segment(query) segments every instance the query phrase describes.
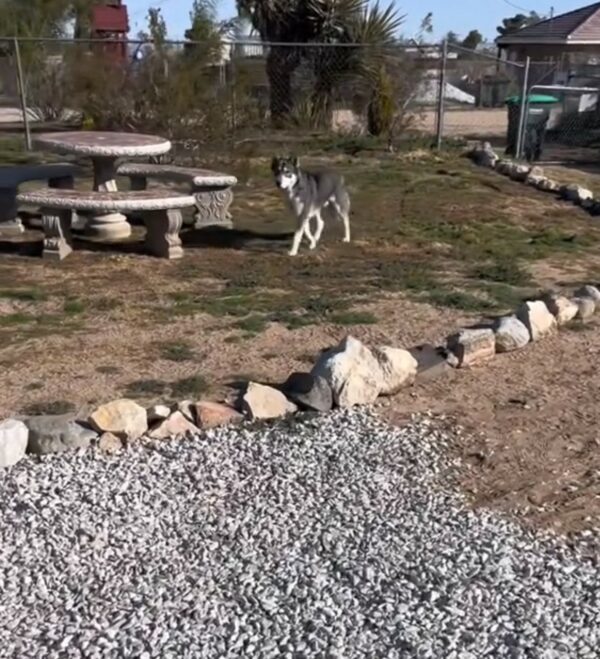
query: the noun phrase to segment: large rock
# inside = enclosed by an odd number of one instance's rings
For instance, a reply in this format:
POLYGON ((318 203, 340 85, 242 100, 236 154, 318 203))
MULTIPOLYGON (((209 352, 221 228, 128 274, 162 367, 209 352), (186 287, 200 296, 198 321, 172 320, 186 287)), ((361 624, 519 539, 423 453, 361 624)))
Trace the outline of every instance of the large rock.
POLYGON ((541 191, 553 193, 559 192, 561 187, 559 183, 551 178, 546 177, 542 177, 536 184, 537 189, 541 191))
POLYGON ((576 305, 578 310, 575 318, 585 323, 592 319, 596 311, 597 306, 595 301, 589 297, 576 297, 571 301, 576 305))
POLYGON ((596 287, 592 285, 585 285, 580 288, 575 292, 575 296, 581 298, 589 298, 593 300, 596 304, 596 305, 600 304, 600 290, 596 287))
POLYGON ((530 333, 526 326, 515 316, 508 316, 497 319, 494 324, 493 329, 495 337, 496 352, 501 353, 511 352, 524 348, 530 341, 530 333))
POLYGON ((8 419, 0 422, 0 467, 9 467, 18 463, 25 455, 28 442, 28 436, 29 432, 27 427, 23 422, 12 419, 8 419))
POLYGON ((513 168, 515 163, 508 159, 502 159, 497 161, 495 169, 498 172, 503 175, 509 175, 513 168))
POLYGON ((587 200, 593 199, 594 196, 591 190, 575 184, 568 185, 560 186, 560 194, 563 199, 579 204, 587 200))
POLYGON ((550 312, 556 318, 558 326, 562 326, 572 321, 576 316, 578 312, 578 306, 566 297, 558 295, 548 295, 543 300, 550 312))
POLYGON ((240 423, 245 417, 228 405, 209 401, 199 401, 195 406, 195 413, 196 423, 199 428, 206 429, 235 424, 240 423))
POLYGON ((525 325, 529 332, 532 341, 537 341, 556 330, 557 326, 557 322, 554 316, 552 315, 543 301, 540 300, 536 301, 531 301, 523 303, 518 309, 516 314, 518 319, 525 325))
POLYGON ((28 452, 37 455, 42 455, 89 448, 92 441, 96 439, 98 435, 95 431, 81 424, 70 414, 64 415, 41 416, 26 418, 25 423, 29 430, 28 452))
POLYGON ((101 435, 98 444, 98 448, 103 452, 109 454, 114 454, 120 452, 123 448, 123 444, 120 438, 109 432, 108 432, 101 435))
POLYGON ((297 411, 297 406, 286 398, 282 392, 274 388, 256 383, 250 382, 245 393, 242 398, 242 408, 244 412, 251 420, 268 419, 275 419, 297 411))
POLYGON ((474 163, 481 167, 494 168, 499 160, 499 156, 494 151, 490 142, 483 142, 471 151, 470 156, 474 163))
POLYGON ((153 423, 165 420, 170 416, 171 412, 171 408, 166 405, 158 404, 160 405, 154 405, 147 409, 147 419, 148 423, 153 423))
POLYGON ((323 377, 328 383, 332 390, 335 404, 344 408, 362 404, 372 404, 377 398, 381 390, 381 370, 377 360, 369 348, 353 337, 349 335, 337 346, 321 355, 311 372, 314 377, 323 377))
POLYGON ((90 416, 89 421, 93 428, 101 433, 108 432, 112 433, 121 439, 129 441, 137 439, 146 433, 148 429, 147 416, 146 410, 135 402, 128 399, 119 399, 101 406, 90 416))
POLYGON ((457 360, 457 367, 463 368, 482 363, 494 357, 496 351, 494 331, 490 328, 479 328, 475 329, 463 329, 448 338, 447 343, 447 347, 455 356, 457 360))
POLYGON ((397 393, 404 387, 414 383, 417 372, 418 362, 409 351, 385 346, 374 349, 373 354, 378 363, 380 371, 380 395, 392 395, 397 393))
POLYGON ((531 169, 528 165, 518 164, 514 164, 509 173, 510 178, 515 181, 520 182, 525 182, 530 173, 531 169))
POLYGON ((184 436, 190 433, 195 434, 200 430, 180 411, 174 411, 168 419, 162 421, 147 434, 150 438, 162 440, 167 439, 184 436))
POLYGON ((409 349, 410 354, 417 360, 417 370, 416 381, 424 381, 434 379, 446 375, 452 368, 448 360, 448 351, 444 348, 440 346, 434 346, 430 344, 423 344, 409 349))
POLYGON ((309 373, 297 372, 290 375, 286 382, 282 385, 282 389, 288 399, 294 403, 301 409, 325 413, 331 410, 333 406, 333 394, 330 386, 326 380, 320 376, 315 376, 309 373))
POLYGON ((196 421, 195 403, 191 400, 185 400, 177 403, 175 410, 181 412, 186 419, 192 423, 195 423, 196 421))

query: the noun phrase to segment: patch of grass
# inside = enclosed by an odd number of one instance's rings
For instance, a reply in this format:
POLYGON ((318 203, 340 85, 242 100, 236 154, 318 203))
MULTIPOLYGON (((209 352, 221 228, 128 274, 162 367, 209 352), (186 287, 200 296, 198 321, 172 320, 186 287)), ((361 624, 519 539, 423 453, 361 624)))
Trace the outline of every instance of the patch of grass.
POLYGON ((237 344, 241 342, 243 338, 239 335, 231 335, 226 337, 225 337, 223 341, 227 344, 237 344))
POLYGON ((29 288, 27 289, 0 290, 0 298, 28 302, 39 302, 47 299, 47 294, 42 290, 38 288, 29 288))
POLYGON ((112 311, 120 307, 122 303, 119 299, 115 298, 104 297, 93 300, 90 304, 94 310, 102 312, 112 311))
POLYGON ((360 325, 366 325, 375 324, 379 321, 371 312, 356 312, 348 311, 346 312, 333 314, 327 319, 332 323, 345 326, 360 325))
POLYGON ((383 261, 377 267, 377 282, 379 287, 386 290, 397 291, 411 291, 416 292, 427 291, 433 288, 438 284, 433 271, 431 263, 397 260, 395 261, 383 261))
POLYGON ((16 312, 16 313, 0 316, 0 326, 7 326, 20 325, 30 323, 34 321, 36 317, 20 312, 16 312))
POLYGON ((110 375, 113 374, 117 374, 121 372, 121 371, 118 367, 110 365, 103 365, 99 366, 95 369, 97 373, 110 375))
POLYGON ((29 391, 33 391, 40 390, 44 388, 44 383, 42 382, 33 382, 26 385, 25 389, 29 391))
POLYGON ((159 344, 161 358, 170 361, 178 362, 191 361, 195 359, 195 354, 190 344, 184 341, 177 341, 173 342, 159 344))
POLYGON ((497 283, 487 283, 478 287, 478 289, 485 293, 488 297, 492 299, 497 309, 503 311, 516 309, 528 296, 525 291, 513 287, 507 284, 497 283))
POLYGON ((207 381, 202 375, 197 375, 190 377, 181 379, 172 383, 171 388, 172 397, 179 398, 197 397, 207 392, 209 388, 207 381))
POLYGON ((71 299, 65 301, 63 308, 65 314, 70 315, 77 315, 82 313, 86 310, 86 306, 84 302, 78 299, 71 299))
POLYGON ((253 315, 235 322, 233 326, 253 335, 258 334, 265 330, 268 324, 268 320, 264 316, 258 315, 253 315))
POLYGON ((76 408, 74 404, 68 401, 59 400, 57 401, 42 401, 30 404, 21 410, 22 414, 29 416, 52 415, 56 415, 67 414, 75 412, 76 408))
POLYGON ((531 284, 531 275, 520 266, 516 261, 508 260, 503 260, 505 261, 476 266, 472 271, 472 276, 477 279, 485 280, 493 282, 508 284, 514 286, 525 286, 531 284))
POLYGON ((150 379, 139 380, 129 383, 126 387, 126 394, 133 397, 160 396, 164 395, 165 392, 168 387, 168 383, 162 381, 150 379))
POLYGON ((452 308, 470 312, 477 312, 494 310, 495 306, 492 302, 461 291, 450 291, 438 288, 429 292, 426 297, 427 301, 435 306, 452 308))

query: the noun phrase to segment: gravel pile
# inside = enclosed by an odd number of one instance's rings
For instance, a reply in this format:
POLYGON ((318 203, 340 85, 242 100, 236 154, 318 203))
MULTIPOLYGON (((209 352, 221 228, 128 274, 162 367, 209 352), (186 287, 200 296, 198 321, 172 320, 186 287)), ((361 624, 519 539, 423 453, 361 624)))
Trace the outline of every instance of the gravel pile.
POLYGON ((42 459, 27 459, 12 470, 0 473, 0 653, 4 658, 101 657, 177 658, 226 657, 311 659, 341 657, 467 659, 486 658, 597 659, 600 645, 600 576, 597 569, 557 542, 533 534, 493 514, 471 512, 448 484, 443 448, 448 438, 423 420, 392 430, 363 410, 266 427, 218 430, 195 440, 142 444, 115 458, 89 451, 42 459))

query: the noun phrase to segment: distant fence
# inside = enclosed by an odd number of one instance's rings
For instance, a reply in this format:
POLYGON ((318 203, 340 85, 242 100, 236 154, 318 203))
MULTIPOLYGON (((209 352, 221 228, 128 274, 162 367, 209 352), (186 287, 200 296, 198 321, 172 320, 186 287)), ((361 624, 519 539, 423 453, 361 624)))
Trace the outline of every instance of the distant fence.
MULTIPOLYGON (((0 122, 15 123, 35 129, 38 124, 71 125, 99 129, 153 132, 208 148, 277 136, 282 130, 300 135, 323 133, 376 136, 393 148, 406 136, 419 135, 440 146, 449 138, 482 138, 505 141, 509 126, 505 101, 510 95, 525 97, 524 91, 534 85, 555 83, 562 73, 551 63, 507 62, 486 51, 473 51, 451 44, 375 46, 356 44, 285 44, 245 41, 209 43, 47 39, 0 39, 0 122)), ((551 126, 556 141, 585 143, 598 125, 597 96, 563 93, 554 111, 551 126)), ((566 80, 577 80, 570 71, 566 80)))

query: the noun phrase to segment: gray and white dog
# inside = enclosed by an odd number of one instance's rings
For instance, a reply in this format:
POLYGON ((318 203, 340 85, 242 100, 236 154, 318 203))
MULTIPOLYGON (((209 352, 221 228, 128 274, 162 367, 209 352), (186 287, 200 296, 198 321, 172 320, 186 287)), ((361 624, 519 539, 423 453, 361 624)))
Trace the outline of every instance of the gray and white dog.
POLYGON ((297 228, 289 254, 293 256, 297 255, 303 236, 306 235, 311 249, 315 249, 321 237, 325 224, 323 217, 324 211, 331 211, 344 225, 344 242, 350 242, 350 197, 342 176, 333 170, 319 170, 309 171, 301 168, 297 157, 283 158, 274 157, 272 163, 272 169, 277 186, 283 193, 297 221, 297 228), (316 220, 316 228, 314 234, 311 229, 311 218, 316 220))

